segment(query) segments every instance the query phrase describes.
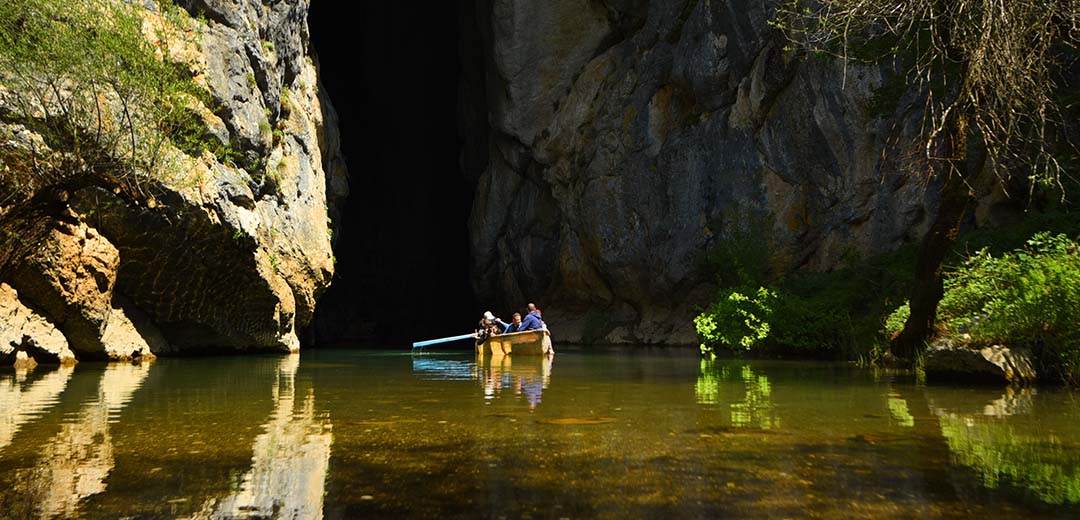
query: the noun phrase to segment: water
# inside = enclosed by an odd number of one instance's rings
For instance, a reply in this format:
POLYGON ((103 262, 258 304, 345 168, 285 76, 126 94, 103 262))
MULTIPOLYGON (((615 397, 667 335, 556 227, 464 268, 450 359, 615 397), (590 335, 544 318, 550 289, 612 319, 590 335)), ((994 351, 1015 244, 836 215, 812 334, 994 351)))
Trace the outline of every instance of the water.
POLYGON ((462 354, 311 350, 302 355, 163 360, 137 366, 82 363, 75 368, 0 371, 0 518, 42 517, 61 518, 703 518, 707 517, 940 518, 1080 517, 1080 393, 1063 389, 1019 390, 918 386, 884 374, 837 365, 800 362, 701 361, 692 351, 630 350, 599 353, 560 351, 555 358, 481 359, 462 354))

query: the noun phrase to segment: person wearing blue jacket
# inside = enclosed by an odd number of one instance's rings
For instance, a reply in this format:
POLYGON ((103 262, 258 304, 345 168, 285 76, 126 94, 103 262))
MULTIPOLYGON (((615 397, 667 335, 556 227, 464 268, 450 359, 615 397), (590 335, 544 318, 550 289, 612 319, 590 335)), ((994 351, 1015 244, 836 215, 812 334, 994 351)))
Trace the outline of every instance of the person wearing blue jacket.
POLYGON ((542 320, 538 311, 535 310, 528 313, 522 321, 520 326, 515 330, 522 331, 546 329, 546 325, 542 320))

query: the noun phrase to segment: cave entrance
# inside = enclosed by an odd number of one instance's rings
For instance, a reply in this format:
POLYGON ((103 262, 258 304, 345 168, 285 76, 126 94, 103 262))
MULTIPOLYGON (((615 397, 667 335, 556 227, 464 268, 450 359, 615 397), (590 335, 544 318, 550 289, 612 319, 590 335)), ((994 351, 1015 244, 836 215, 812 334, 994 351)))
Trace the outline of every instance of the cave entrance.
POLYGON ((318 303, 314 327, 306 336, 308 343, 383 346, 470 331, 480 312, 469 281, 470 255, 467 222, 474 190, 463 174, 458 160, 462 144, 458 128, 458 86, 461 73, 459 2, 409 3, 386 0, 367 2, 313 2, 309 16, 311 41, 320 63, 320 76, 339 115, 342 146, 350 173, 350 191, 335 244, 336 274, 331 287, 318 303))

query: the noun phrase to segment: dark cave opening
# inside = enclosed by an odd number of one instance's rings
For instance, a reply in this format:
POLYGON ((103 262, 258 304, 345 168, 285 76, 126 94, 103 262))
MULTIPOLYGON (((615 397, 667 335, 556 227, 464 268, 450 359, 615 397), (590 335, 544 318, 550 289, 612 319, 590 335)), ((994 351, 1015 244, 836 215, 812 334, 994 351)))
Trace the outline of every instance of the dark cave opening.
POLYGON ((456 2, 405 3, 386 0, 370 2, 312 2, 309 18, 311 42, 320 62, 320 77, 338 113, 342 146, 350 173, 350 190, 335 246, 336 272, 331 288, 320 299, 308 341, 318 345, 387 345, 469 332, 479 311, 469 278, 470 250, 467 223, 474 189, 463 174, 459 161, 462 145, 458 121, 458 95, 462 61, 459 54, 461 6, 456 2))

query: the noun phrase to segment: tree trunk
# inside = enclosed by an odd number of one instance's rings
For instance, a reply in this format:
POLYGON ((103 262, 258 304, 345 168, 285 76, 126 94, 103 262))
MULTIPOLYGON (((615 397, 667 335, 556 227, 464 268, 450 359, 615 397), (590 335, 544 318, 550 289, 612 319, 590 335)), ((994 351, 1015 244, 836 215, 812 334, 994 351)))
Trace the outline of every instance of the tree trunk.
POLYGON ((967 171, 967 130, 966 119, 959 115, 947 129, 943 145, 945 155, 939 172, 944 178, 940 207, 934 220, 922 241, 918 254, 910 303, 910 315, 902 331, 893 339, 891 349, 894 355, 912 363, 925 347, 925 342, 932 336, 936 319, 937 307, 943 295, 942 267, 945 258, 955 242, 967 208, 972 198, 965 173, 973 175, 978 172, 967 171))

